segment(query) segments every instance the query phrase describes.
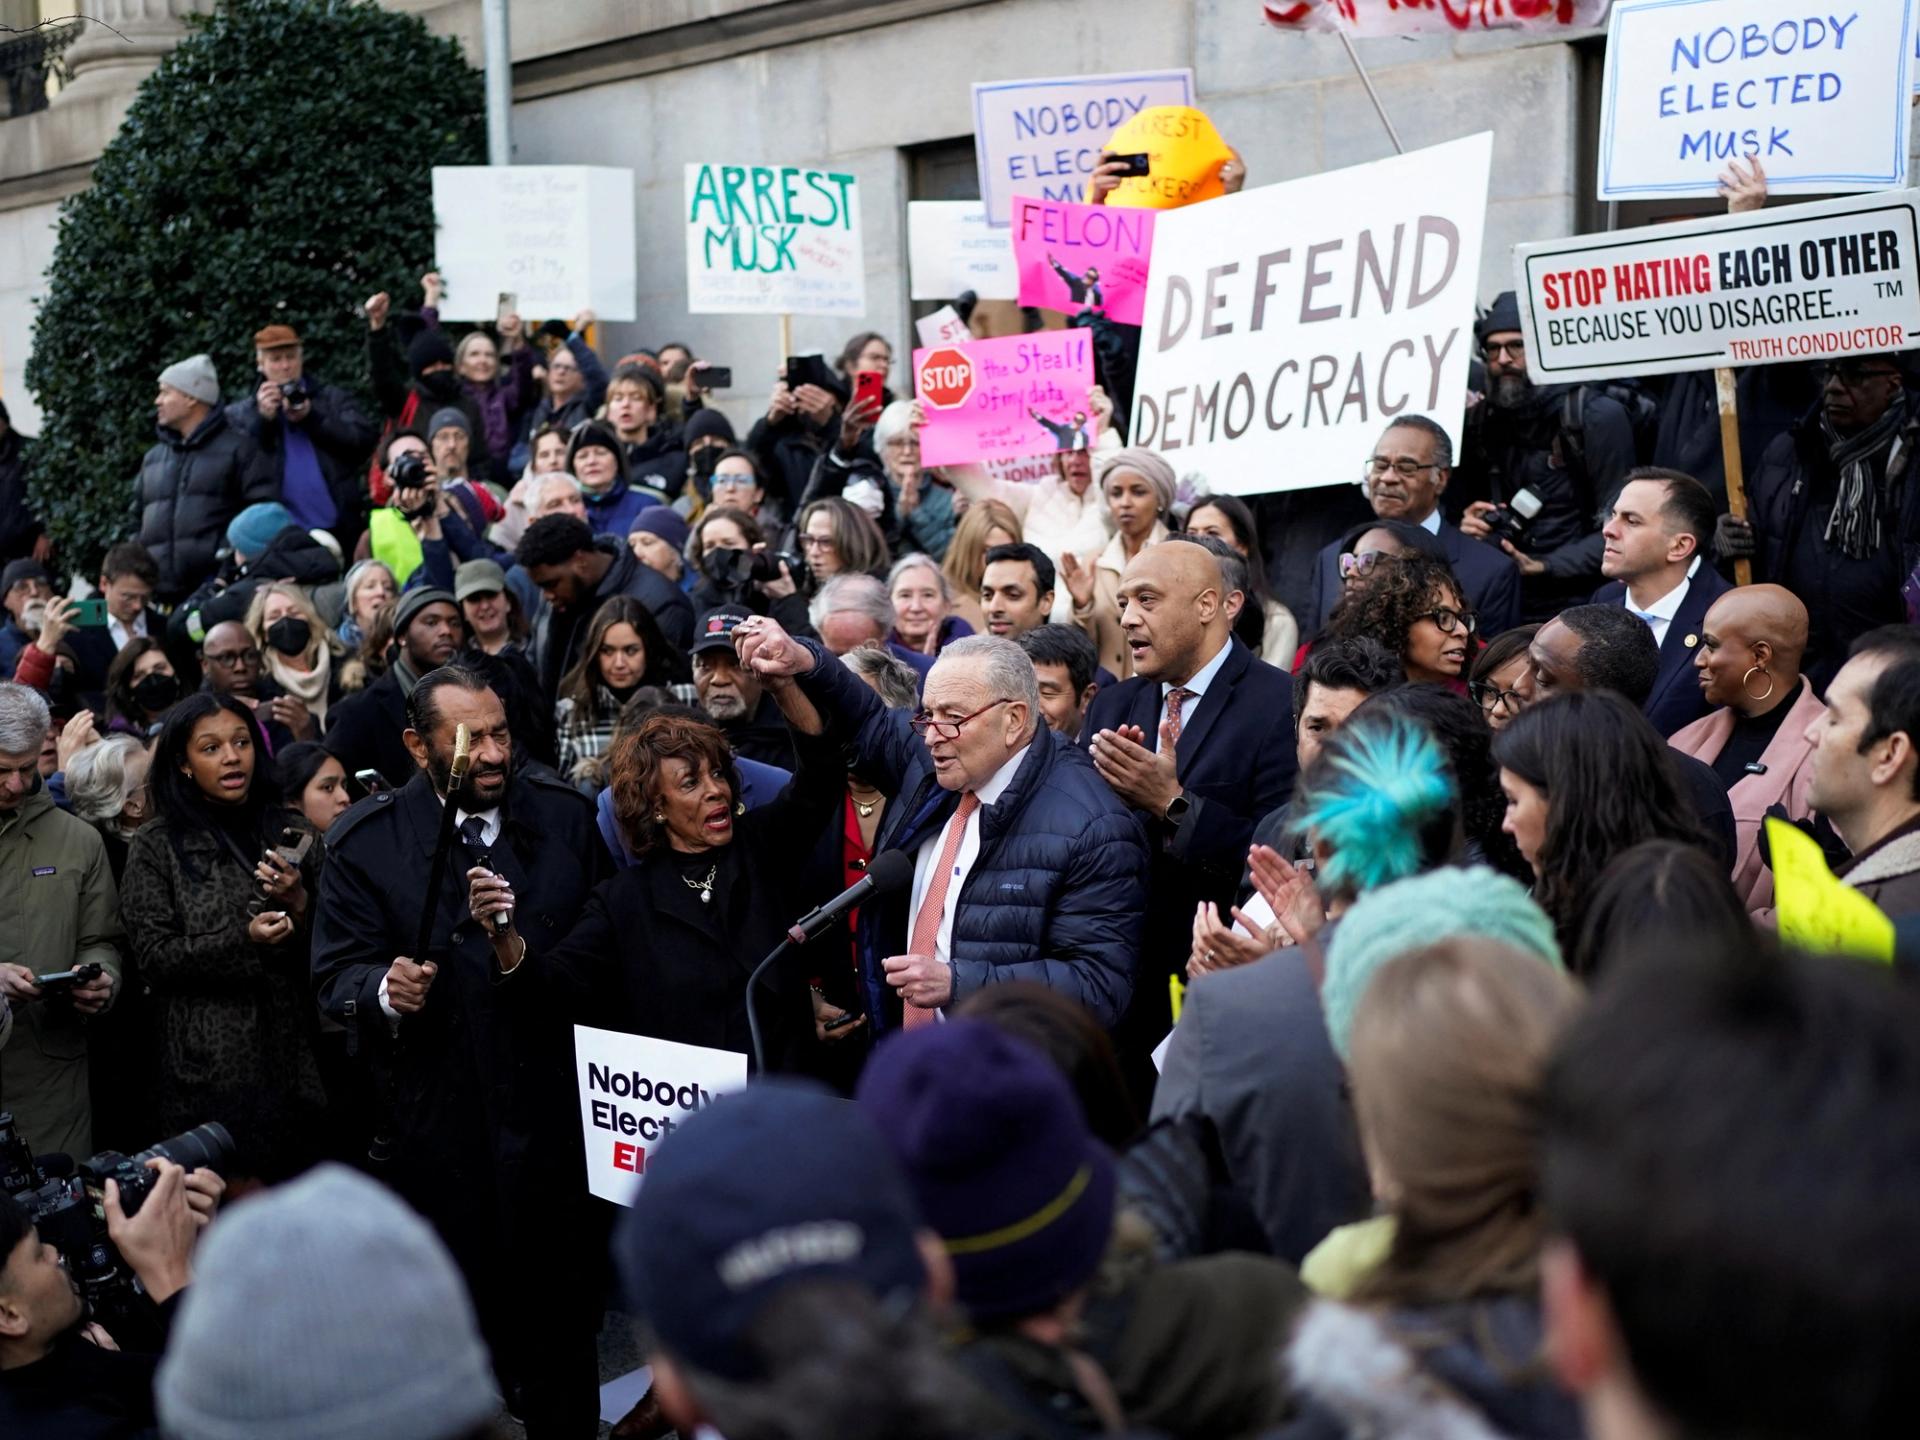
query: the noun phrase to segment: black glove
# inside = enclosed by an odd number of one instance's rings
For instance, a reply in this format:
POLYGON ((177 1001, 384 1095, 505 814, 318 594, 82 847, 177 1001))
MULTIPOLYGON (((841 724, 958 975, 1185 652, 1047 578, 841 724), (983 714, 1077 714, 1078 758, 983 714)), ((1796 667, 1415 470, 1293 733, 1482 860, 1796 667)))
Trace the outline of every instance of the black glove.
POLYGON ((1714 543, 1716 554, 1724 560, 1752 559, 1756 552, 1756 538, 1750 522, 1727 513, 1719 516, 1715 526, 1714 543))

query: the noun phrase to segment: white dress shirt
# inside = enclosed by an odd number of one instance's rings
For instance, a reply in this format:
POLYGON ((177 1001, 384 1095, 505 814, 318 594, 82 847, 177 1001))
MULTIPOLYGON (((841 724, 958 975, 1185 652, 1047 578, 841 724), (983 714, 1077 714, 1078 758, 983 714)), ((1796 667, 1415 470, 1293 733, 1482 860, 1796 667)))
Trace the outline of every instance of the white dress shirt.
MULTIPOLYGON (((1162 681, 1160 688, 1161 700, 1159 723, 1164 725, 1169 715, 1167 698, 1174 688, 1183 688, 1191 693, 1183 703, 1181 713, 1182 733, 1191 726, 1202 699, 1222 667, 1231 649, 1231 635, 1215 655, 1181 686, 1162 681)), ((1159 730, 1156 724, 1155 734, 1146 738, 1147 748, 1158 752, 1159 730)))
POLYGON ((1663 646, 1668 631, 1689 590, 1692 577, 1696 574, 1702 558, 1696 555, 1690 565, 1685 578, 1665 595, 1650 605, 1643 607, 1635 605, 1630 584, 1624 600, 1627 609, 1645 619, 1651 628, 1657 646, 1663 646))
POLYGON ((148 612, 143 608, 134 625, 130 627, 109 612, 108 630, 117 652, 128 644, 131 638, 148 636, 147 617, 148 612))
POLYGON ((1442 521, 1439 510, 1437 506, 1428 516, 1419 523, 1421 528, 1430 534, 1439 535, 1442 521))
MULTIPOLYGON (((935 939, 934 958, 950 966, 953 922, 958 900, 966 880, 979 855, 981 818, 1007 789, 1031 747, 1031 742, 1013 755, 985 782, 974 790, 979 803, 966 822, 945 899, 945 907, 935 939)), ((917 850, 907 933, 910 943, 943 846, 948 822, 931 832, 917 850)))
MULTIPOLYGON (((455 819, 455 834, 457 839, 460 826, 476 814, 482 822, 481 838, 483 846, 490 848, 498 839, 501 829, 500 812, 498 806, 482 812, 471 812, 456 808, 455 819)), ((389 1004, 388 979, 383 975, 378 990, 378 1000, 393 1029, 403 1017, 389 1004)), ((410 957, 417 963, 421 963, 423 957, 410 957)), ((458 872, 464 875, 467 867, 462 866, 458 872)), ((441 801, 444 808, 445 801, 442 796, 441 801)))

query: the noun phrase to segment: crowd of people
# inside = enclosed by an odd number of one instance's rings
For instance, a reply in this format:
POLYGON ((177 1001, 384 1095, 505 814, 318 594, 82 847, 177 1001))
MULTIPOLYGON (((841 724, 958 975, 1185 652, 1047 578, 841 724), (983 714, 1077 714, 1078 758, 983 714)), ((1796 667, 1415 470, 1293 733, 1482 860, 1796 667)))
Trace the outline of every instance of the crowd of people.
MULTIPOLYGON (((1911 479, 1920 379, 1897 354, 1748 373, 1786 403, 1753 411, 1749 505, 1734 517, 1692 376, 1598 388, 1536 385, 1512 294, 1484 312, 1461 444, 1435 416, 1394 415, 1346 474, 1286 498, 1222 496, 1125 435, 1137 330, 1087 313, 1103 365, 1096 432, 1033 484, 920 463, 918 402, 896 394, 890 340, 866 331, 737 434, 686 343, 602 357, 593 316, 450 330, 430 272, 415 310, 368 300, 365 373, 315 376, 292 324, 255 334, 256 374, 236 384, 199 353, 161 371, 135 526, 97 560, 60 551, 19 503, 0 519, 0 1177, 0 1430, 12 1437, 489 1437, 508 1412, 537 1440, 597 1433, 597 1336, 611 1307, 642 1319, 653 1386, 614 1434, 762 1437, 1876 1437, 1910 1433, 1920 1312, 1904 1261, 1920 1260, 1920 1012, 1904 978, 1920 947, 1920 491, 1911 479), (753 1081, 648 1145, 637 1203, 620 1213, 587 1193, 573 1025, 750 1055, 753 1081), (1770 818, 1799 829, 1896 929, 1896 965, 1796 952, 1777 941, 1770 818), (137 1209, 107 1180, 94 1252, 137 1278, 144 1335, 110 1336, 45 1186, 208 1123, 232 1139, 215 1164, 136 1158, 153 1179, 137 1209), (866 877, 861 902, 749 980, 800 916, 866 877)), ((0 494, 30 445, 0 425, 0 494)))

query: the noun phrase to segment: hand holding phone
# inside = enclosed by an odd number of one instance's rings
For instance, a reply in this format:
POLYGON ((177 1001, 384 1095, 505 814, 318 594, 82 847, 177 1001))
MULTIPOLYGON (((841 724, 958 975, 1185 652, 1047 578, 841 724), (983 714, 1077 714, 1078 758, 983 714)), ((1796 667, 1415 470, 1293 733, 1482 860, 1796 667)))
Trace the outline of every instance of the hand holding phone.
POLYGON ((108 625, 109 617, 106 601, 102 598, 80 600, 75 602, 69 622, 76 628, 102 628, 108 625))
POLYGON ((1117 164, 1119 168, 1114 172, 1126 178, 1149 176, 1150 172, 1150 154, 1146 152, 1131 152, 1118 154, 1109 153, 1103 156, 1103 160, 1117 164))
POLYGON ((870 406, 874 409, 876 417, 880 407, 884 405, 884 377, 878 372, 860 370, 857 374, 851 409, 870 406))

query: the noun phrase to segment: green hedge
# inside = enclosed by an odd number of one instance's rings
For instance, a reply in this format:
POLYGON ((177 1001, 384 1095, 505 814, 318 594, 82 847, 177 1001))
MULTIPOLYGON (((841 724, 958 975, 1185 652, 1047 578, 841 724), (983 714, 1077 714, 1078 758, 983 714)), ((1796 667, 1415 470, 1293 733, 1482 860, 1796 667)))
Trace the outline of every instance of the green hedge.
POLYGON ((65 202, 25 378, 45 415, 28 490, 59 548, 63 565, 90 568, 107 545, 134 532, 134 476, 154 438, 153 399, 160 369, 200 350, 214 356, 227 399, 249 390, 255 377, 251 336, 266 323, 289 322, 304 336, 309 373, 365 391, 363 300, 378 290, 411 295, 434 250, 430 167, 485 162, 483 81, 453 41, 432 36, 421 21, 359 0, 224 0, 143 83, 121 129, 96 164, 90 188, 65 202))

